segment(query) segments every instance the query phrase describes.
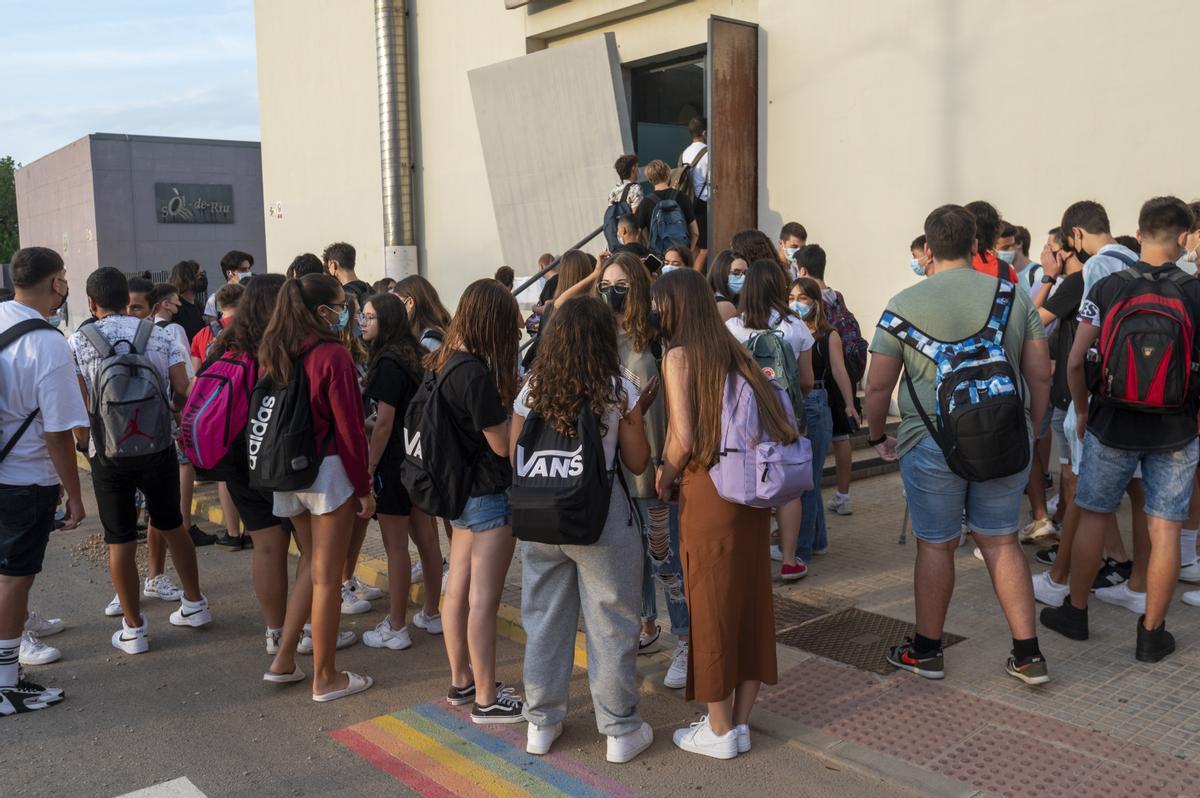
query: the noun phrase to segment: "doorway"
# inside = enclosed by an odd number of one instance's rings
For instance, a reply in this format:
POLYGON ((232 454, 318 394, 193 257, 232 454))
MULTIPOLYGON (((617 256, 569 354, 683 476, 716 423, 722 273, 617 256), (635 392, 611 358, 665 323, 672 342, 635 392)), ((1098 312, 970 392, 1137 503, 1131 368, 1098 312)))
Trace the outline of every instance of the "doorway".
POLYGON ((692 118, 705 116, 706 73, 705 48, 700 47, 628 66, 630 116, 636 153, 642 166, 657 158, 672 166, 677 165, 680 153, 692 142, 686 126, 692 118))

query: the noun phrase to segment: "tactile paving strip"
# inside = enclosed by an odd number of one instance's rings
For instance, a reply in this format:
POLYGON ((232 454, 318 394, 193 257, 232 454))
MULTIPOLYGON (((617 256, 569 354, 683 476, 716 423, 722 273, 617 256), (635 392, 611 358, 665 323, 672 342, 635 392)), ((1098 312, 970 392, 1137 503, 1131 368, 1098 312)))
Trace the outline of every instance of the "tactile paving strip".
MULTIPOLYGON (((888 648, 903 643, 906 637, 911 637, 916 633, 913 624, 878 614, 853 608, 826 615, 778 634, 777 640, 780 644, 801 649, 864 670, 885 674, 893 672, 894 668, 886 662, 885 653, 888 648)), ((944 632, 942 646, 947 647, 966 639, 944 632)))

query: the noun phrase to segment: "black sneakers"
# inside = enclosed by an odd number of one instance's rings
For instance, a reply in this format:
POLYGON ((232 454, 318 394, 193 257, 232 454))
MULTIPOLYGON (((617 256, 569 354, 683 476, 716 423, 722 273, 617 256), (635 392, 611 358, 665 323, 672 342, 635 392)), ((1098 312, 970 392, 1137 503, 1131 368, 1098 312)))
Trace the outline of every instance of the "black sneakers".
POLYGON ((940 648, 935 652, 923 655, 917 655, 913 649, 913 642, 911 638, 906 638, 906 642, 902 645, 893 647, 886 654, 887 661, 895 667, 918 675, 924 678, 937 680, 944 678, 944 663, 943 652, 940 648))
POLYGON ((1175 651, 1175 640, 1172 634, 1165 629, 1165 621, 1152 631, 1147 629, 1142 625, 1146 616, 1142 615, 1138 618, 1135 656, 1138 661, 1150 663, 1158 662, 1175 651))
POLYGON ((1059 547, 1058 543, 1053 546, 1037 551, 1034 556, 1036 561, 1041 564, 1049 566, 1053 565, 1056 559, 1059 547))
POLYGON ((524 721, 522 701, 510 690, 503 690, 498 692, 496 701, 490 705, 484 706, 475 703, 470 717, 474 723, 480 725, 517 723, 524 721))
MULTIPOLYGON (((447 703, 453 706, 460 706, 473 702, 476 694, 476 688, 474 682, 462 688, 451 685, 448 691, 446 699, 447 703)), ((505 689, 503 682, 496 682, 496 689, 498 694, 505 689)))
POLYGON ((1091 590, 1094 591, 1101 588, 1112 587, 1122 584, 1130 578, 1132 567, 1132 562, 1120 563, 1111 558, 1106 558, 1095 578, 1091 590))
POLYGON ((217 546, 234 551, 241 551, 244 547, 244 543, 246 539, 246 535, 236 536, 229 535, 228 530, 221 530, 220 535, 216 538, 215 543, 217 546))
POLYGON ((217 540, 217 536, 212 534, 206 533, 193 523, 188 531, 193 543, 197 547, 207 546, 214 544, 217 540))
POLYGON ((1042 625, 1070 639, 1080 641, 1087 640, 1089 635, 1087 609, 1079 609, 1073 606, 1068 595, 1060 607, 1048 607, 1041 610, 1040 618, 1042 625))
POLYGON ((61 701, 64 697, 63 691, 58 688, 45 688, 39 685, 21 678, 16 685, 0 687, 0 716, 25 713, 47 708, 61 701))

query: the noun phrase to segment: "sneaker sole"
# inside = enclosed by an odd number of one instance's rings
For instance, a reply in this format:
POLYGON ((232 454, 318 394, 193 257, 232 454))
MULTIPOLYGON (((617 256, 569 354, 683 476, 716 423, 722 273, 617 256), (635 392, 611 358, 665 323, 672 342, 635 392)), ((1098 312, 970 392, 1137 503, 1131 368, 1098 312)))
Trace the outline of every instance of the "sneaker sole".
POLYGON ((1140 662, 1147 663, 1157 663, 1169 656, 1175 652, 1175 645, 1173 644, 1167 649, 1152 655, 1144 656, 1135 650, 1135 659, 1140 662))
POLYGON ((522 714, 512 717, 479 717, 472 714, 471 717, 472 722, 477 725, 488 725, 511 724, 526 722, 522 714))
POLYGON ((103 614, 107 617, 118 617, 123 614, 123 610, 119 608, 112 610, 106 607, 103 614))
POLYGON ((1110 605, 1119 607, 1136 614, 1140 616, 1145 614, 1145 605, 1144 603, 1139 606, 1132 606, 1125 602, 1114 601, 1109 599, 1107 599, 1096 593, 1096 599, 1110 605))
POLYGON ((681 750, 701 755, 720 760, 728 760, 736 758, 738 754, 736 747, 731 751, 727 752, 723 751, 717 752, 707 749, 695 747, 685 742, 675 742, 675 745, 681 750))
POLYGON ((1038 685, 1045 684, 1051 681, 1051 677, 1047 674, 1040 676, 1031 677, 1023 674, 1016 670, 1006 666, 1006 673, 1011 676, 1029 685, 1038 685))
POLYGON ((51 658, 32 660, 34 659, 21 658, 18 659, 20 665, 24 666, 33 667, 51 664, 60 660, 61 660, 61 653, 60 653, 51 658))
POLYGON ((906 671, 930 680, 940 680, 944 679, 945 674, 944 670, 940 671, 935 671, 926 669, 900 662, 889 657, 885 657, 888 663, 900 670, 906 671))
POLYGON ((365 646, 376 649, 401 650, 405 650, 412 647, 412 643, 411 641, 404 645, 393 645, 389 642, 385 643, 372 644, 364 635, 363 642, 365 646))
POLYGON ((790 574, 781 574, 780 577, 781 581, 786 582, 794 582, 804 578, 809 574, 806 570, 805 572, 790 574))
POLYGON ((683 680, 676 683, 668 680, 664 678, 663 683, 665 687, 672 689, 683 689, 686 685, 686 676, 683 680))
POLYGON ((114 643, 113 647, 117 650, 127 654, 134 655, 145 653, 147 653, 149 649, 148 641, 144 641, 142 645, 133 648, 132 650, 124 646, 114 643))
POLYGON ((212 623, 212 617, 210 611, 205 611, 191 616, 180 618, 178 621, 173 613, 169 618, 169 622, 173 625, 179 627, 183 627, 202 628, 212 623))
POLYGON ((365 608, 347 608, 344 604, 340 610, 342 615, 356 615, 369 613, 371 610, 369 603, 365 608))
POLYGON ((466 704, 473 703, 474 697, 473 695, 468 697, 452 699, 448 697, 446 699, 447 704, 451 706, 462 706, 466 704))

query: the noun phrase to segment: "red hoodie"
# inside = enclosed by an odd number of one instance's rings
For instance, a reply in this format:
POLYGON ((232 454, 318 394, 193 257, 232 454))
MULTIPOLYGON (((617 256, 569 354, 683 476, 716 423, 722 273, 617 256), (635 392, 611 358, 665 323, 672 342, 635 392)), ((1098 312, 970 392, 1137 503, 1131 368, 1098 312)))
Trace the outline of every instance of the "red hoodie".
POLYGON ((365 497, 371 493, 371 482, 368 471, 368 452, 364 421, 365 415, 357 371, 349 352, 340 343, 324 342, 316 345, 303 360, 309 387, 314 429, 319 446, 330 438, 330 424, 334 427, 332 439, 319 454, 323 456, 338 455, 358 497, 365 497))
POLYGON ((1000 260, 991 250, 984 253, 976 253, 972 265, 974 270, 1015 283, 1017 279, 1017 275, 1013 266, 1000 260))

